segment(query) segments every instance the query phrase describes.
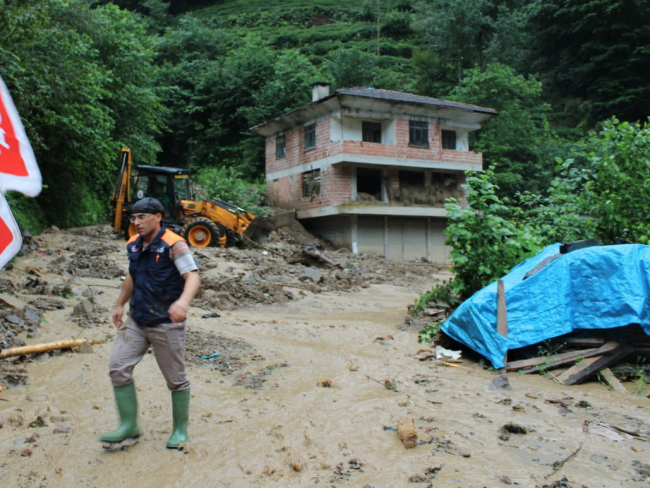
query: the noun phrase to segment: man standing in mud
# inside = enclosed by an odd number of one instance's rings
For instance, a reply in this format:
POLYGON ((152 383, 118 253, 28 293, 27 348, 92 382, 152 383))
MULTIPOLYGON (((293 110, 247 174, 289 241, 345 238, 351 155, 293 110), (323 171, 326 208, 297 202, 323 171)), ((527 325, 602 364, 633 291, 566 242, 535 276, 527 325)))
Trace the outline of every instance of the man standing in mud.
POLYGON ((145 198, 133 204, 131 217, 137 233, 127 243, 129 270, 112 316, 113 323, 119 331, 109 366, 109 374, 114 390, 120 421, 119 427, 113 432, 101 435, 100 440, 110 446, 138 437, 140 433, 137 421, 137 402, 132 371, 152 344, 156 360, 171 392, 173 417, 173 431, 167 443, 168 449, 183 449, 187 439, 187 428, 189 415, 190 385, 185 370, 185 325, 190 303, 198 291, 200 282, 197 265, 185 240, 161 225, 161 220, 165 210, 161 203, 153 198, 145 198), (129 301, 129 317, 123 322, 124 306, 129 301))

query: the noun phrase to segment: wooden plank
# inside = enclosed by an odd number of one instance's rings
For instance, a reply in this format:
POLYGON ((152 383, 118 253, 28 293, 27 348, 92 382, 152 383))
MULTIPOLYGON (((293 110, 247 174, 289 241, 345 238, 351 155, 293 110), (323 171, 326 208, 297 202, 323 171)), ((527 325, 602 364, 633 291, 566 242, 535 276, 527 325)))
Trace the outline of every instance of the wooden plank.
POLYGON ((567 380, 581 371, 586 368, 590 366, 597 361, 601 359, 604 355, 600 355, 588 358, 587 358, 575 364, 571 367, 566 370, 561 374, 556 376, 557 381, 563 384, 567 380))
POLYGON ((601 347, 564 353, 548 356, 544 356, 523 360, 510 362, 507 366, 507 371, 515 371, 530 367, 543 366, 536 369, 550 369, 554 367, 569 364, 579 358, 585 358, 610 352, 620 345, 614 341, 610 341, 601 347))
POLYGON ((561 340, 556 341, 569 347, 588 348, 601 347, 605 342, 605 338, 601 337, 568 337, 561 340))
MULTIPOLYGON (((506 338, 508 337, 507 308, 506 305, 504 284, 503 280, 498 280, 497 291, 497 332, 501 335, 506 338)), ((507 351, 504 360, 504 362, 507 362, 507 351)))
POLYGON ((609 368, 604 368, 600 373, 601 376, 606 383, 615 391, 621 393, 625 393, 625 394, 629 393, 628 391, 613 373, 609 368))
MULTIPOLYGON (((628 345, 620 345, 616 349, 592 362, 584 361, 578 366, 585 365, 580 370, 571 375, 564 378, 562 382, 565 385, 570 385, 577 384, 587 379, 594 374, 608 367, 622 358, 633 352, 634 348, 628 345)), ((566 373, 561 376, 565 376, 566 373)))

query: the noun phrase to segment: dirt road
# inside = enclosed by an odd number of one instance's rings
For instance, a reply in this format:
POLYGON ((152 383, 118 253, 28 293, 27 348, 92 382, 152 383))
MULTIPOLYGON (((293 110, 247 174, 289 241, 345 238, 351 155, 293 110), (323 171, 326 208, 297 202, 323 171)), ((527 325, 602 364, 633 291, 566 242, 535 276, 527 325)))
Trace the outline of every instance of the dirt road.
MULTIPOLYGON (((611 392, 598 383, 565 388, 538 376, 507 375, 510 389, 491 389, 498 375, 467 359, 451 367, 414 358, 421 349, 415 331, 400 330, 408 306, 418 294, 448 274, 430 263, 392 263, 340 253, 325 254, 337 265, 324 265, 288 257, 286 240, 274 248, 278 252, 211 249, 197 253, 205 285, 192 310, 188 328, 188 361, 192 392, 188 452, 167 451, 165 444, 171 428, 170 396, 151 354, 135 369, 142 434, 139 443, 125 451, 110 453, 102 450, 97 436, 116 427, 116 415, 107 367, 116 330, 108 324, 126 266, 123 244, 102 227, 72 233, 52 231, 35 238, 34 251, 0 273, 1 292, 28 305, 3 303, 4 341, 19 339, 31 344, 80 337, 107 340, 93 348, 45 354, 31 358, 0 360, 4 391, 0 393, 0 485, 22 487, 331 487, 495 487, 513 485, 525 487, 650 487, 650 400, 642 397, 611 392), (402 417, 413 418, 419 442, 415 448, 406 449, 395 430, 402 417)), ((295 237, 291 249, 297 251, 302 243, 295 237)))

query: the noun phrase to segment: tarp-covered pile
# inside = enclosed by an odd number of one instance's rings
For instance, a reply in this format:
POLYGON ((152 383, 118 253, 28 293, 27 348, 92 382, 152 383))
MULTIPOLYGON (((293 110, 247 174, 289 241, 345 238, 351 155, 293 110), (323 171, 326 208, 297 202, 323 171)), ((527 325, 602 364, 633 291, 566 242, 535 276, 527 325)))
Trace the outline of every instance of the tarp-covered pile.
POLYGON ((503 277, 507 307, 508 336, 504 337, 497 332, 497 281, 491 284, 476 293, 462 304, 441 327, 442 332, 479 353, 492 362, 494 368, 502 368, 507 351, 534 344, 578 330, 589 329, 607 329, 640 323, 646 334, 650 335, 650 246, 633 244, 587 247, 560 255, 560 243, 545 248, 541 253, 516 266, 510 273, 503 277))

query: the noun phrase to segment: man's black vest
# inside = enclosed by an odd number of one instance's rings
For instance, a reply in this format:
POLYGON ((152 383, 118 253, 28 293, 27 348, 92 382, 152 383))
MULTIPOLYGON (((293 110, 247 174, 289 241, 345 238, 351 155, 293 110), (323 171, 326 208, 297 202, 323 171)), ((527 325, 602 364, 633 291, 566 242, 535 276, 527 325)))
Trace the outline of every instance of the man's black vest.
POLYGON ((130 315, 137 323, 150 326, 171 322, 168 311, 170 307, 180 296, 184 289, 185 281, 177 269, 171 258, 171 248, 175 243, 185 240, 168 229, 162 228, 151 243, 146 249, 142 249, 142 238, 138 235, 132 237, 127 243, 127 249, 129 260, 129 273, 133 281, 133 290, 130 301, 130 315))

